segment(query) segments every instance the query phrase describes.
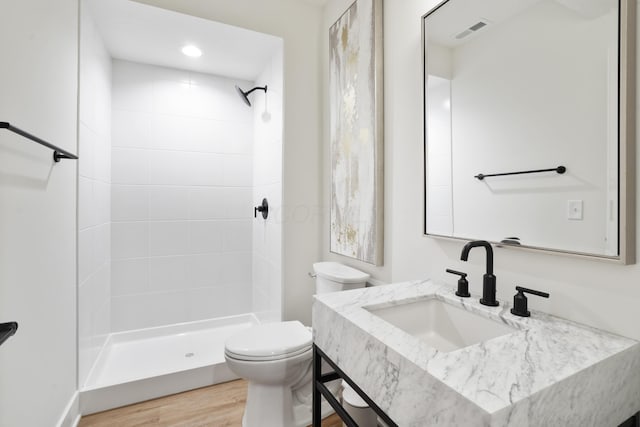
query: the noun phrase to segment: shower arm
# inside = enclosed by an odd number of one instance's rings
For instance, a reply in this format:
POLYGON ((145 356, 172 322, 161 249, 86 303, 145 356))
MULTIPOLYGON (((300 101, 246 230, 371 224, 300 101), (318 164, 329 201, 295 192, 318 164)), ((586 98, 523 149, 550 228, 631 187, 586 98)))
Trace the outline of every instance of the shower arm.
POLYGON ((267 85, 263 86, 265 87, 260 87, 258 86, 253 88, 246 92, 245 91, 245 96, 247 96, 253 92, 257 90, 263 90, 266 94, 267 92, 267 85))

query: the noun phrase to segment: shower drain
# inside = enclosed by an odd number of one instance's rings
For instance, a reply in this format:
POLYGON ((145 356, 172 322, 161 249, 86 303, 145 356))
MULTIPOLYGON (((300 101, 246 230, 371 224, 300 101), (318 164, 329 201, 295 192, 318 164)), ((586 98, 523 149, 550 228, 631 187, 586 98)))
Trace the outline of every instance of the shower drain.
POLYGON ((187 358, 193 357, 195 354, 192 352, 188 352, 190 353, 186 353, 185 356, 187 358))

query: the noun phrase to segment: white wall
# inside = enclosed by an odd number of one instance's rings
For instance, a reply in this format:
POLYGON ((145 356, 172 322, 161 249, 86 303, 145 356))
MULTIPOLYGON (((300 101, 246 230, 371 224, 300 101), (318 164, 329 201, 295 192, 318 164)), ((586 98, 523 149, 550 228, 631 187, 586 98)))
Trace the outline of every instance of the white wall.
MULTIPOLYGON (((384 212, 393 216, 392 226, 387 235, 387 250, 393 253, 393 281, 429 277, 455 285, 455 278, 445 273, 447 267, 469 272, 471 293, 481 294, 481 278, 484 268, 484 254, 472 251, 469 262, 458 261, 462 243, 442 241, 422 236, 422 121, 420 33, 420 18, 436 1, 407 0, 385 3, 385 121, 387 152, 387 173, 392 175, 391 183, 384 189, 394 209, 384 212)), ((498 249, 494 255, 499 299, 512 301, 515 284, 551 292, 551 299, 530 298, 530 306, 559 316, 622 334, 640 340, 639 317, 637 308, 640 304, 640 265, 623 266, 557 255, 522 252, 510 249, 498 249)))
MULTIPOLYGON (((2 129, 0 133, 0 322, 19 321, 19 331, 0 347, 0 426, 35 426, 70 425, 71 420, 63 418, 76 390, 76 163, 69 159, 53 164, 52 151, 2 129)), ((75 153, 77 148, 78 18, 78 2, 74 0, 32 0, 18 2, 2 1, 3 22, 0 26, 0 48, 3 53, 0 69, 0 120, 9 122, 75 153)))
POLYGON ((210 75, 115 60, 113 64, 112 238, 112 332, 251 312, 252 190, 253 113, 238 97, 233 84, 249 87, 251 83, 210 75))
POLYGON ((283 185, 283 257, 284 319, 298 319, 310 325, 313 282, 307 275, 313 263, 319 260, 321 243, 320 238, 321 217, 320 182, 321 131, 320 88, 321 41, 326 33, 320 28, 322 21, 322 11, 320 7, 298 0, 273 0, 267 1, 245 0, 185 0, 178 2, 171 0, 139 0, 140 2, 281 37, 284 43, 284 76, 283 185))
POLYGON ((82 5, 81 14, 79 112, 78 210, 78 357, 79 386, 83 385, 110 331, 110 283, 111 267, 110 263, 111 215, 110 201, 111 117, 111 60, 88 9, 82 5))
POLYGON ((251 95, 252 99, 254 122, 253 181, 253 206, 259 206, 263 198, 267 198, 269 205, 269 216, 265 221, 259 212, 257 218, 253 222, 253 258, 252 310, 262 322, 279 321, 282 317, 282 156, 282 133, 283 61, 282 48, 272 58, 270 62, 253 84, 260 86, 267 85, 267 95, 262 91, 256 91, 251 95))

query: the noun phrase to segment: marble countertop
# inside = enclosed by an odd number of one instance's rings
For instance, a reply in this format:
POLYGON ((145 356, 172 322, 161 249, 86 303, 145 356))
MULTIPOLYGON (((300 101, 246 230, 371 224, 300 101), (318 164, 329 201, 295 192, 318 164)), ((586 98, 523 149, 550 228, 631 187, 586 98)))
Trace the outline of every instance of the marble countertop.
POLYGON ((510 313, 511 304, 502 301, 499 307, 489 307, 479 304, 476 294, 469 298, 458 298, 450 286, 428 280, 401 283, 315 296, 313 308, 314 342, 400 426, 599 426, 616 426, 640 410, 640 342, 533 310, 530 318, 518 317, 510 313), (449 352, 441 352, 376 316, 362 307, 403 304, 427 298, 435 298, 485 317, 500 321, 514 328, 515 332, 449 352))

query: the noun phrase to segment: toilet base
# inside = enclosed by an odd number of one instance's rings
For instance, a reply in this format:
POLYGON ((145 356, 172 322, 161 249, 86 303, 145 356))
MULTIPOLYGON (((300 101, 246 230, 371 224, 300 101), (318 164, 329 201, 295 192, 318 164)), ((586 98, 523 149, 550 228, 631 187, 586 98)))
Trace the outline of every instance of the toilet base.
MULTIPOLYGON (((299 396, 311 396, 311 380, 292 393, 291 389, 286 387, 258 384, 249 382, 246 406, 242 421, 242 427, 306 427, 312 423, 312 403, 310 399, 299 400, 299 396)), ((334 412, 332 407, 324 400, 321 409, 322 418, 329 416, 334 412)))
POLYGON ((293 409, 292 394, 290 389, 282 386, 258 384, 249 382, 246 405, 242 423, 243 427, 295 427, 293 409))

